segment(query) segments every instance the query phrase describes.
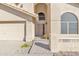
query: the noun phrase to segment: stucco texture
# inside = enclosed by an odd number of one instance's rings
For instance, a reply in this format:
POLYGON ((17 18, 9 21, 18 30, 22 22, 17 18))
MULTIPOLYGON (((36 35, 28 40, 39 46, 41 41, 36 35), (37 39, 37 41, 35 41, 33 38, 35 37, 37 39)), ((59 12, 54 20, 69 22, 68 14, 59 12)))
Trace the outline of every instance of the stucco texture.
MULTIPOLYGON (((76 15, 77 17, 79 19, 79 7, 75 6, 76 5, 68 4, 61 3, 57 4, 51 4, 51 45, 50 43, 51 48, 50 46, 52 52, 56 52, 65 51, 79 51, 79 47, 78 44, 79 46, 78 38, 79 40, 79 35, 77 34, 61 34, 61 15, 66 12, 70 12, 76 15), (64 41, 64 39, 65 39, 65 40, 64 41), (67 40, 69 41, 66 41, 67 40)), ((78 19, 78 21, 79 23, 79 21, 78 19)), ((79 30, 79 27, 78 28, 79 30)))

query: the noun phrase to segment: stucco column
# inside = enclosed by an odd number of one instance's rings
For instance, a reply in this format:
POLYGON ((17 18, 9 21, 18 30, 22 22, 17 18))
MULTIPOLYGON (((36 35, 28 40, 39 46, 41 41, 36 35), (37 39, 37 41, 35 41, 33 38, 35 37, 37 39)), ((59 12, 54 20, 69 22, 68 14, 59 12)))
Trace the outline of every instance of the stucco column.
POLYGON ((78 35, 79 33, 79 19, 78 21, 78 35))

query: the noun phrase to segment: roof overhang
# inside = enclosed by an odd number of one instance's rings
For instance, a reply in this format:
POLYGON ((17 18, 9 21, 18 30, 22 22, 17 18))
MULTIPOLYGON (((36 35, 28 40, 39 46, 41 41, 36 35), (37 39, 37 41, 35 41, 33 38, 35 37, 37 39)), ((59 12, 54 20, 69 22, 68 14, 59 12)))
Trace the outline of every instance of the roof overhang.
POLYGON ((14 6, 10 5, 6 3, 0 3, 1 4, 11 8, 23 13, 26 15, 28 15, 36 19, 38 17, 37 14, 33 13, 31 13, 20 8, 18 8, 14 6))

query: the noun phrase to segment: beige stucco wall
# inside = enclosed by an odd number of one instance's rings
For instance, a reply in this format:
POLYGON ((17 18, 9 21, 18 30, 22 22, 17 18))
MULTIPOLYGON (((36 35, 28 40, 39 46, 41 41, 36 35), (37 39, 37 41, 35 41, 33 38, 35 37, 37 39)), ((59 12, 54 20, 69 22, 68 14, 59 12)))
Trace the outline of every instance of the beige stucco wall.
POLYGON ((29 12, 32 13, 34 13, 34 7, 33 3, 19 3, 20 4, 16 6, 15 3, 6 3, 9 4, 18 8, 20 8, 29 12), (23 4, 23 7, 22 8, 20 7, 21 5, 22 4, 23 4))
POLYGON ((5 11, 1 9, 0 10, 0 21, 24 21, 25 19, 20 18, 22 17, 18 17, 18 15, 13 14, 9 12, 5 11))
POLYGON ((48 37, 50 37, 51 29, 51 15, 50 17, 51 13, 51 6, 50 5, 52 4, 46 4, 48 5, 47 10, 47 33, 48 37))
POLYGON ((51 41, 50 42, 52 43, 50 44, 50 48, 52 52, 59 52, 59 51, 79 51, 79 46, 78 45, 79 45, 79 41, 78 41, 79 40, 79 35, 78 34, 68 34, 66 35, 66 34, 61 34, 61 23, 60 20, 61 20, 61 15, 66 12, 70 12, 76 15, 78 19, 78 22, 79 22, 79 18, 78 17, 79 17, 79 8, 72 5, 71 4, 65 4, 64 3, 62 4, 61 2, 60 4, 56 4, 55 2, 54 4, 51 4, 51 41), (64 38, 65 40, 63 40, 64 38), (68 39, 68 40, 67 39, 68 39), (67 40, 67 41, 66 40, 67 40))
POLYGON ((32 16, 26 15, 25 14, 24 15, 19 12, 17 12, 16 10, 14 10, 7 7, 6 7, 0 4, 0 37, 1 39, 0 40, 20 40, 20 41, 23 41, 24 38, 24 32, 25 30, 24 29, 25 27, 24 26, 25 26, 25 22, 26 22, 26 41, 30 41, 34 39, 34 23, 32 22, 33 19, 32 19, 32 16), (7 23, 7 21, 13 22, 12 21, 15 21, 15 23, 7 23), (1 21, 5 21, 2 24, 1 21), (23 22, 21 23, 20 21, 24 21, 24 23, 23 22), (10 11, 10 12, 9 11, 10 11), (16 21, 17 21, 17 22, 16 21), (19 22, 18 21, 19 21, 19 22), (17 22, 18 22, 18 23, 17 22), (20 23, 19 23, 20 22, 20 23))
MULTIPOLYGON (((26 24, 26 41, 30 41, 34 40, 35 36, 35 26, 33 22, 31 21, 27 21, 26 24)), ((29 17, 30 20, 32 20, 32 17, 29 17)))

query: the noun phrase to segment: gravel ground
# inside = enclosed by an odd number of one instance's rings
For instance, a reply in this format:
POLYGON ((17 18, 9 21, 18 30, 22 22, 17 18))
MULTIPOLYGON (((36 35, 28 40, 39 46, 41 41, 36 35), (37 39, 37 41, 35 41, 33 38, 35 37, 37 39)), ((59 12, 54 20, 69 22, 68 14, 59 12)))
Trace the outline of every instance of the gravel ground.
MULTIPOLYGON (((24 42, 23 41, 11 40, 0 40, 0 56, 49 56, 54 54, 50 52, 48 46, 48 40, 35 40, 35 41, 31 50, 30 51, 29 55, 28 52, 30 48, 31 47, 25 48, 21 48, 21 46, 24 42)), ((31 43, 28 44, 31 45, 32 41, 31 43)))
POLYGON ((27 48, 21 48, 21 46, 24 42, 23 41, 11 40, 0 40, 0 56, 25 56, 27 53, 29 49, 29 47, 27 48))
MULTIPOLYGON (((48 40, 40 39, 39 40, 35 40, 29 54, 28 53, 28 52, 30 48, 31 47, 25 48, 21 48, 21 46, 24 42, 23 41, 11 40, 0 40, 0 56, 79 56, 79 52, 65 52, 53 53, 50 51, 48 45, 49 41, 48 40)), ((33 43, 31 42, 27 42, 27 44, 31 45, 33 43)))
POLYGON ((70 52, 67 51, 65 52, 63 52, 53 53, 54 56, 79 56, 79 52, 78 51, 76 52, 68 51, 70 52))
MULTIPOLYGON (((21 48, 21 46, 24 42, 23 41, 11 40, 0 40, 0 56, 79 56, 79 52, 63 52, 53 53, 50 51, 48 46, 49 42, 48 40, 40 39, 36 40, 35 40, 29 54, 28 55, 28 50, 29 52, 30 47, 26 48, 21 48)), ((27 44, 31 45, 33 43, 31 42, 27 42, 27 44)))

